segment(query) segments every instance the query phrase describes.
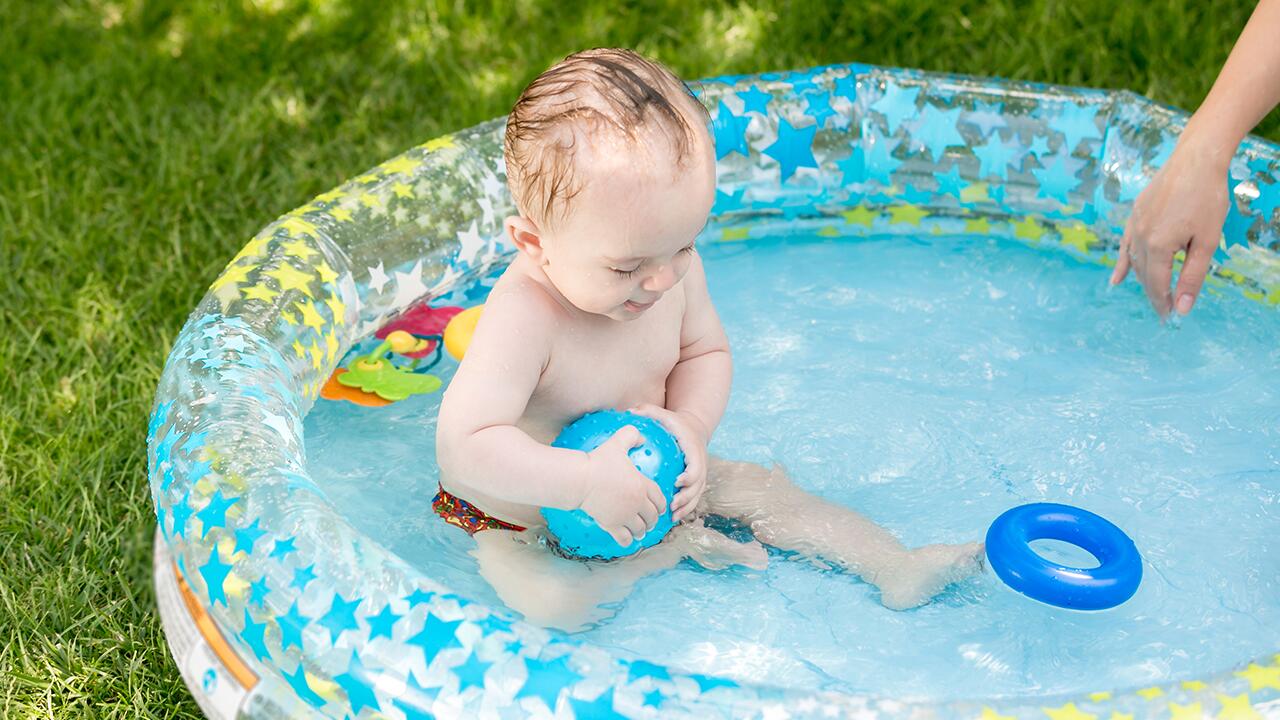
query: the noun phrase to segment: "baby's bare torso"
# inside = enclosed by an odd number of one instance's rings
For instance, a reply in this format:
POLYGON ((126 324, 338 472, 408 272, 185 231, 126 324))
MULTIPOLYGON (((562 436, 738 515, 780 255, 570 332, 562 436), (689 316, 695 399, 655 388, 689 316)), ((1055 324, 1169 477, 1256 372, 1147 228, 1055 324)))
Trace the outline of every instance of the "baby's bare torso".
MULTIPOLYGON (((550 444, 565 426, 588 412, 609 408, 624 409, 645 403, 665 405, 666 381, 679 359, 685 298, 682 282, 663 295, 654 305, 634 320, 623 322, 557 307, 551 338, 527 337, 535 325, 515 311, 501 316, 486 309, 481 321, 515 333, 535 347, 545 341, 550 346, 549 357, 517 426, 539 443, 550 444)), ((527 526, 542 525, 538 507, 496 499, 468 485, 466 478, 442 474, 441 486, 498 518, 527 526)), ((503 306, 522 305, 530 312, 546 312, 548 291, 533 278, 522 256, 503 274, 491 292, 524 295, 529 302, 503 306)))

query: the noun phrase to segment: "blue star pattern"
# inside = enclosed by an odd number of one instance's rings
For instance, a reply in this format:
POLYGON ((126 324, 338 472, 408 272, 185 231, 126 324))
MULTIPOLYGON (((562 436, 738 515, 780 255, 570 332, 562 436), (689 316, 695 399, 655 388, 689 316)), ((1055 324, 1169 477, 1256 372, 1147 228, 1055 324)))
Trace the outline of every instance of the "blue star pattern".
POLYGON ((443 621, 433 615, 428 615, 423 628, 420 632, 410 638, 406 642, 422 649, 425 664, 430 665, 439 653, 445 649, 462 647, 461 643, 456 636, 456 630, 461 625, 461 621, 443 621))
POLYGON ((457 676, 459 683, 458 690, 459 694, 471 687, 484 688, 485 682, 485 674, 493 664, 481 661, 475 653, 471 653, 463 664, 453 668, 453 672, 457 676))
POLYGON ((407 720, 434 720, 435 716, 432 712, 433 705, 440 692, 440 687, 428 687, 421 684, 411 673, 405 680, 405 689, 401 696, 392 701, 392 704, 404 714, 407 720))
POLYGON ((1043 169, 1032 170, 1032 174, 1040 181, 1039 197, 1053 198, 1064 204, 1070 204, 1069 193, 1080 183, 1075 174, 1076 170, 1071 166, 1082 164, 1077 160, 1069 157, 1064 154, 1054 155, 1053 161, 1049 166, 1043 169))
POLYGON ((744 102, 744 113, 755 112, 764 115, 768 115, 768 105, 773 95, 762 90, 757 85, 752 85, 747 90, 737 93, 738 97, 744 102))
POLYGON ((812 151, 812 143, 818 128, 814 126, 797 129, 793 128, 787 120, 779 118, 778 137, 774 143, 764 150, 765 154, 777 160, 781 170, 781 181, 785 183, 797 169, 802 167, 817 168, 818 166, 812 151))
POLYGON ((922 126, 915 132, 915 139, 923 144, 930 152, 934 162, 940 163, 947 148, 953 146, 962 146, 966 143, 957 126, 962 109, 941 110, 931 105, 927 105, 923 118, 922 126))
POLYGON ((200 574, 204 578, 211 603, 227 604, 227 599, 223 587, 224 583, 232 568, 230 564, 222 562, 218 551, 215 547, 211 552, 207 560, 199 569, 200 574))
POLYGON ((712 124, 717 161, 732 152, 737 152, 745 157, 749 157, 750 153, 746 136, 747 128, 750 122, 750 117, 734 115, 725 103, 721 101, 712 124))
POLYGON ((595 700, 588 702, 571 697, 570 702, 575 717, 579 720, 626 720, 625 716, 617 712, 614 707, 614 688, 609 688, 599 695, 595 700))
POLYGON ((870 108, 883 114, 886 118, 888 131, 892 134, 904 120, 915 117, 918 111, 917 104, 921 89, 917 86, 905 86, 891 82, 886 84, 882 96, 870 104, 870 108))
POLYGON ((341 596, 334 594, 330 610, 317 620, 317 624, 329 631, 332 642, 336 643, 342 632, 350 630, 355 630, 359 627, 355 617, 356 610, 363 600, 359 598, 346 602, 341 596))
POLYGON ((364 708, 372 708, 376 711, 381 710, 381 706, 373 689, 372 674, 364 665, 357 653, 353 651, 350 657, 347 671, 340 674, 334 675, 333 679, 345 692, 353 714, 358 716, 364 708))
POLYGON ((402 616, 393 612, 389 602, 377 615, 367 617, 366 620, 370 628, 370 640, 374 639, 378 637, 383 637, 392 638, 394 625, 402 616))
POLYGON ((238 501, 238 497, 225 498, 219 490, 214 493, 207 505, 195 515, 202 521, 201 538, 211 529, 226 526, 226 511, 238 501))
POLYGON ((567 667, 567 657, 562 657, 546 662, 524 658, 527 674, 525 681, 514 697, 518 700, 523 697, 540 697, 550 712, 555 712, 558 698, 563 690, 583 677, 567 667))

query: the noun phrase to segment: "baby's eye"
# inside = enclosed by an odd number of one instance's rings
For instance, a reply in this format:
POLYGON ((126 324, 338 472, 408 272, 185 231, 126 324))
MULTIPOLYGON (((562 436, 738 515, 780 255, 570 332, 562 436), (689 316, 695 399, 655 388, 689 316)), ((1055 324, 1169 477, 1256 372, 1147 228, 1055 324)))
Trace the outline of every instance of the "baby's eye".
POLYGON ((680 250, 680 253, 691 254, 696 252, 695 244, 691 242, 691 244, 680 250))
POLYGON ((616 268, 609 268, 614 272, 620 276, 624 278, 630 278, 639 270, 639 266, 630 270, 624 270, 616 268))

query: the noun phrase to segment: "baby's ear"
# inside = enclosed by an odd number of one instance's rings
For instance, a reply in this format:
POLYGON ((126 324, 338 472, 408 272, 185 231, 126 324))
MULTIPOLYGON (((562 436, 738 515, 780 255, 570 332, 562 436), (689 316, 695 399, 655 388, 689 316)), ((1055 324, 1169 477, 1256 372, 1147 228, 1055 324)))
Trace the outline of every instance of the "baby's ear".
POLYGON ((506 232, 515 246, 539 265, 544 264, 545 260, 541 234, 536 224, 531 220, 522 216, 508 216, 504 221, 506 232))

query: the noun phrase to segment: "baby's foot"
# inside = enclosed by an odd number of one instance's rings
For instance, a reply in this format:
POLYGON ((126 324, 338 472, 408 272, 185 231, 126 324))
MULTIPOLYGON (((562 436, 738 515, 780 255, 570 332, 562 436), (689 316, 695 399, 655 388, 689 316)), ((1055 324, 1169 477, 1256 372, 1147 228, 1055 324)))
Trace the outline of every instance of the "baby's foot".
POLYGON ((704 526, 700 519, 673 527, 669 541, 676 543, 683 554, 708 570, 719 570, 735 565, 742 565, 755 570, 764 570, 768 565, 767 553, 762 545, 753 539, 741 544, 721 533, 704 526))
POLYGON ((901 565, 879 575, 875 581, 881 590, 881 602, 885 607, 896 610, 904 610, 925 604, 948 585, 971 576, 982 570, 984 547, 982 543, 975 542, 961 545, 929 545, 912 550, 901 565))

